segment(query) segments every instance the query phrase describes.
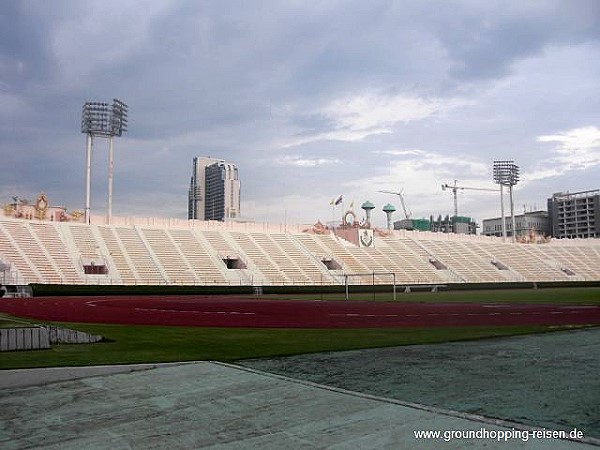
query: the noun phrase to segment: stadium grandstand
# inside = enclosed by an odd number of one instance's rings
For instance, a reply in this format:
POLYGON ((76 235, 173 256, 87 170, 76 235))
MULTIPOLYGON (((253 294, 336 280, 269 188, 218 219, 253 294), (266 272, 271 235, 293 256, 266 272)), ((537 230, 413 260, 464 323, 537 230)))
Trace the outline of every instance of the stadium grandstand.
POLYGON ((418 285, 422 284, 595 281, 600 280, 600 239, 557 239, 542 243, 508 243, 497 237, 398 230, 368 230, 368 236, 363 229, 330 229, 318 223, 312 226, 203 221, 156 218, 113 217, 109 226, 101 216, 92 216, 91 223, 30 220, 11 218, 0 219, 0 274, 4 284, 135 285, 222 285, 263 286, 365 284, 390 284, 392 273, 396 284, 418 285), (365 232, 366 240, 359 236, 365 232))

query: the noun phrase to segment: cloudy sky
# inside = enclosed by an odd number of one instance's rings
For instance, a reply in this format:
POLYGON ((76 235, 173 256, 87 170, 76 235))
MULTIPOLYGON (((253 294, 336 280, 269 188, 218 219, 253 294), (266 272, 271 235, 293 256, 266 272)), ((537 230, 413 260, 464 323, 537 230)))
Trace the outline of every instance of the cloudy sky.
MULTIPOLYGON (((460 186, 493 187, 491 168, 494 159, 512 159, 521 167, 521 181, 515 189, 516 210, 543 208, 552 192, 600 189, 600 2, 596 0, 460 1, 397 0, 393 1, 159 1, 5 0, 0 3, 0 203, 9 203, 12 196, 33 199, 43 190, 52 203, 82 210, 85 202, 85 136, 80 131, 81 106, 87 101, 110 101, 116 97, 128 103, 130 110, 129 132, 115 141, 114 215, 187 217, 187 193, 193 156, 215 156, 238 164, 242 188, 242 214, 260 221, 311 223, 332 220, 331 199, 343 194, 345 209, 354 201, 355 210, 367 199, 375 203, 374 223, 384 225, 383 204, 392 202, 403 216, 398 197, 377 192, 402 190, 412 217, 453 213, 453 195, 440 187, 457 179, 460 186)), ((107 142, 97 139, 93 154, 92 213, 106 212, 107 142)), ((499 195, 483 191, 461 191, 458 212, 478 219, 499 215, 499 195)))

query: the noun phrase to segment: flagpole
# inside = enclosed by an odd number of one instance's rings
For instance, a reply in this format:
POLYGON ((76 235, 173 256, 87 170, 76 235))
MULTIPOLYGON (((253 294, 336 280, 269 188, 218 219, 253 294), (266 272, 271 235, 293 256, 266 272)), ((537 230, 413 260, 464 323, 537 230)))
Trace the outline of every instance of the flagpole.
POLYGON ((333 228, 335 221, 335 205, 333 202, 331 205, 331 214, 332 218, 331 223, 333 228))
MULTIPOLYGON (((342 204, 342 210, 343 208, 343 195, 338 196, 340 197, 335 198, 332 202, 333 207, 332 212, 332 221, 334 225, 335 223, 335 208, 338 204, 342 204)), ((343 217, 341 222, 342 224, 343 222, 343 217)))

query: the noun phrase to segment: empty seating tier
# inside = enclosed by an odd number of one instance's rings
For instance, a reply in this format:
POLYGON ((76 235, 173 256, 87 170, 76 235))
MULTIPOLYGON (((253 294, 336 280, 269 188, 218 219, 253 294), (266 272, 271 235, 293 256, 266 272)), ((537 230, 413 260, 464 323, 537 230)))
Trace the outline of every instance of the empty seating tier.
POLYGON ((14 219, 0 219, 0 258, 5 278, 12 277, 20 284, 37 283, 88 284, 104 283, 130 285, 138 284, 225 285, 295 285, 341 284, 347 279, 351 284, 391 284, 394 279, 397 284, 478 283, 566 281, 600 281, 600 240, 553 241, 547 244, 518 244, 504 243, 499 239, 462 236, 441 236, 431 233, 410 234, 393 232, 375 236, 374 247, 359 247, 329 232, 316 234, 296 230, 292 232, 260 230, 258 226, 226 224, 191 223, 187 226, 115 225, 87 225, 78 223, 38 222, 14 219), (84 269, 84 263, 105 265, 98 273, 84 269))

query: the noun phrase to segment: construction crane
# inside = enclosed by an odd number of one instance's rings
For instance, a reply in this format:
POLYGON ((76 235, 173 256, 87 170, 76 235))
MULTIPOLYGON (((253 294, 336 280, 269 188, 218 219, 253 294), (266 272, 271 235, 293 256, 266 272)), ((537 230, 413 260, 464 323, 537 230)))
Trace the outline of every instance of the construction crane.
POLYGON ((402 194, 403 190, 402 188, 400 192, 396 192, 383 190, 377 192, 389 194, 398 195, 398 196, 400 200, 404 215, 406 220, 410 220, 412 212, 407 208, 404 199, 403 194, 402 194))
POLYGON ((453 193, 454 199, 454 216, 458 218, 458 207, 457 192, 460 188, 460 190, 470 190, 489 191, 500 192, 497 190, 499 189, 470 187, 460 186, 457 185, 457 180, 455 180, 453 185, 446 184, 442 184, 442 190, 450 189, 453 193))

